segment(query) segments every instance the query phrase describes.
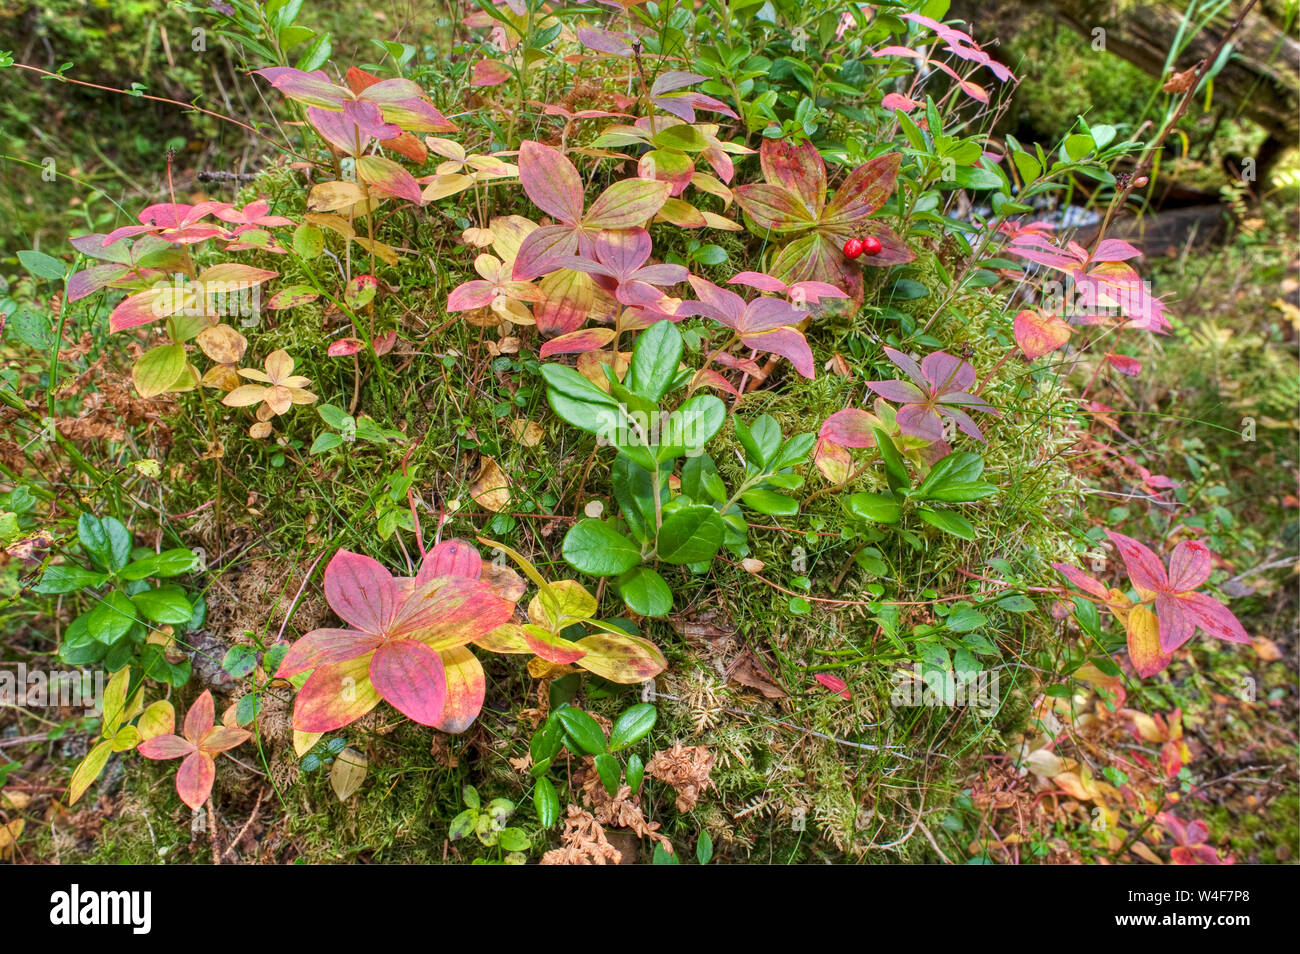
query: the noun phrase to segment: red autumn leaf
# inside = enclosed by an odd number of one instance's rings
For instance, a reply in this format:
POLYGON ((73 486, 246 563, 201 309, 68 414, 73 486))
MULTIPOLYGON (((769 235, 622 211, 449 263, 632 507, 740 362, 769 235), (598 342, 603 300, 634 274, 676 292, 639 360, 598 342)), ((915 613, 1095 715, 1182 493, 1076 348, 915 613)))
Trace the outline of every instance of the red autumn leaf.
POLYGON ((699 297, 699 301, 685 301, 676 311, 677 318, 694 315, 712 318, 735 332, 743 345, 752 349, 780 355, 788 359, 801 375, 810 379, 815 377, 814 359, 806 338, 795 326, 807 318, 809 313, 795 308, 784 300, 768 296, 761 296, 749 302, 732 292, 721 288, 702 278, 691 276, 689 281, 699 297))
POLYGON ((1056 350, 1063 346, 1070 339, 1071 329, 1069 325, 1056 316, 1045 314, 1033 309, 1029 309, 1020 312, 1014 320, 1013 330, 1016 343, 1026 357, 1031 360, 1056 350))
POLYGON ((1107 361, 1121 373, 1125 375, 1136 377, 1141 373, 1142 365, 1138 360, 1128 356, 1108 352, 1105 356, 1107 361))
POLYGON ((898 425, 902 433, 934 442, 943 441, 943 424, 941 417, 952 420, 963 432, 980 441, 984 441, 983 434, 964 408, 1000 416, 998 411, 970 391, 976 380, 975 370, 968 362, 942 351, 931 352, 919 364, 905 353, 886 346, 884 351, 891 361, 909 377, 912 381, 867 381, 868 386, 881 397, 901 404, 897 416, 898 425))
POLYGON ((852 699, 851 693, 848 689, 845 681, 838 677, 828 673, 815 673, 814 677, 822 686, 846 699, 852 699))
POLYGON ((915 257, 899 236, 881 222, 870 218, 894 193, 900 154, 881 155, 852 170, 828 202, 826 169, 818 150, 810 143, 792 144, 784 140, 764 139, 759 158, 766 182, 736 187, 735 196, 752 231, 764 237, 789 234, 793 236, 775 256, 768 272, 787 284, 813 280, 846 290, 854 301, 860 303, 863 291, 861 265, 884 267, 909 262, 915 257), (880 253, 851 262, 842 255, 843 244, 851 237, 874 236, 882 245, 880 253))
POLYGON ((215 777, 215 755, 241 744, 252 736, 250 732, 234 727, 214 726, 215 710, 211 692, 206 689, 192 705, 185 717, 182 736, 171 734, 159 735, 140 743, 137 748, 141 755, 152 760, 184 759, 177 773, 176 785, 178 793, 184 803, 193 810, 198 810, 209 797, 215 777))
POLYGON ((667 182, 637 178, 620 180, 609 187, 586 209, 582 181, 574 165, 557 149, 534 141, 524 141, 519 152, 520 181, 530 200, 541 210, 556 220, 556 224, 535 229, 521 243, 514 263, 513 278, 524 282, 559 268, 555 261, 575 255, 591 260, 595 255, 594 238, 604 229, 628 229, 643 225, 659 211, 668 197, 670 186, 667 182))
POLYGON ((1204 545, 1196 541, 1182 541, 1175 547, 1170 557, 1168 573, 1157 555, 1143 544, 1125 535, 1107 530, 1107 534, 1119 551, 1134 587, 1143 602, 1151 602, 1159 623, 1159 643, 1161 652, 1172 653, 1190 639, 1197 629, 1224 641, 1249 644, 1251 640, 1233 613, 1219 601, 1196 591, 1209 577, 1211 570, 1211 553, 1204 545))
MULTIPOLYGON (((326 568, 324 586, 327 603, 351 628, 313 630, 291 646, 276 674, 281 679, 312 670, 295 703, 294 724, 301 731, 330 731, 354 721, 383 699, 415 721, 438 727, 447 717, 444 706, 450 696, 443 654, 482 637, 511 617, 514 601, 504 597, 479 576, 482 566, 444 546, 430 551, 431 560, 415 579, 397 579, 372 558, 340 549, 326 568)), ((453 658, 459 683, 473 682, 472 666, 457 652, 453 658)), ((459 686, 457 724, 463 714, 464 685, 459 686)))

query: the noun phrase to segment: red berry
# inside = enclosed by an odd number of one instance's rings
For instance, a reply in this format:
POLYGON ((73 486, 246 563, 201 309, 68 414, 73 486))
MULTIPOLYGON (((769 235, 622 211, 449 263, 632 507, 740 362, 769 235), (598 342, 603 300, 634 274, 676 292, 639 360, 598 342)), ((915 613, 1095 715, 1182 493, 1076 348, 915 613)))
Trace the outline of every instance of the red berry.
POLYGON ((843 247, 843 253, 847 259, 855 259, 861 256, 864 251, 864 242, 857 238, 850 238, 845 243, 843 247))
POLYGON ((872 236, 869 236, 860 241, 862 253, 871 256, 879 254, 883 249, 882 243, 876 238, 872 236))

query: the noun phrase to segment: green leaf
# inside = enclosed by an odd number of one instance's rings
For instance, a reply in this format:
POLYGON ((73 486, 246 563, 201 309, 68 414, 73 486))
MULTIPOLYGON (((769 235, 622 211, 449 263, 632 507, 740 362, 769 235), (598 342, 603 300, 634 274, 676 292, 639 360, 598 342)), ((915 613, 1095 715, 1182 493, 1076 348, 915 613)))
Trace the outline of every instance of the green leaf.
POLYGON ((148 619, 165 624, 176 624, 187 623, 193 615, 193 606, 180 589, 175 587, 167 587, 143 591, 133 596, 131 600, 135 605, 148 619))
POLYGON ((681 483, 681 494, 694 502, 705 502, 711 498, 722 504, 727 498, 726 489, 717 473, 716 464, 708 454, 703 453, 687 459, 682 468, 681 483))
POLYGON ((640 756, 634 753, 627 758, 625 779, 633 795, 637 794, 640 790, 644 775, 644 763, 640 756))
POLYGON ((332 432, 326 431, 317 436, 313 442, 309 450, 309 454, 314 455, 333 449, 342 445, 344 441, 340 435, 332 432))
POLYGON ((887 479, 890 489, 895 490, 910 487, 910 481, 902 457, 892 439, 879 428, 873 428, 873 433, 875 437, 878 449, 886 468, 887 479))
POLYGON ((978 611, 970 608, 959 608, 950 613, 945 622, 949 630, 953 632, 964 633, 980 629, 987 624, 987 617, 978 611))
POLYGON ((898 523, 902 516, 902 505, 893 494, 862 492, 851 495, 848 502, 848 508, 853 515, 863 519, 884 523, 898 523))
POLYGON ((1013 594, 998 600, 996 605, 1001 608, 1009 612, 1020 613, 1031 612, 1036 608, 1036 604, 1031 599, 1026 596, 1018 594, 1013 594))
POLYGON ((814 446, 817 438, 812 432, 793 436, 783 444, 775 457, 770 463, 771 470, 776 471, 788 467, 792 467, 804 461, 814 446))
POLYGON ((34 250, 21 250, 17 252, 18 260, 28 272, 34 277, 58 281, 63 279, 66 272, 66 266, 62 261, 42 252, 34 250))
POLYGON ((926 499, 951 503, 968 503, 991 496, 997 493, 999 488, 995 485, 981 481, 965 483, 947 483, 931 491, 926 499))
POLYGON ((961 642, 975 654, 999 657, 1001 653, 996 645, 986 636, 979 632, 970 632, 962 635, 961 642))
POLYGON ((672 609, 672 593, 667 584, 655 570, 644 566, 638 566, 617 577, 614 584, 617 591, 630 610, 642 616, 655 617, 666 616, 672 609))
POLYGON ((69 625, 63 636, 58 652, 60 660, 70 665, 77 666, 100 662, 103 658, 107 649, 106 645, 94 638, 87 625, 93 610, 79 616, 69 625))
POLYGON ((563 744, 564 729, 558 718, 558 710, 554 710, 534 734, 530 742, 530 754, 534 764, 550 761, 558 754, 563 744))
POLYGON ((926 508, 922 508, 917 511, 917 515, 927 523, 947 533, 972 542, 975 538, 975 531, 971 524, 962 517, 950 511, 937 511, 926 508))
POLYGON ((621 782, 622 770, 620 763, 612 755, 603 753, 595 756, 594 764, 598 774, 604 786, 611 797, 616 797, 621 782))
POLYGON ((534 806, 539 825, 544 829, 554 826, 559 817, 560 809, 559 796, 553 783, 547 778, 543 777, 536 780, 533 795, 534 806))
POLYGON ((121 570, 129 563, 132 546, 131 534, 117 518, 108 517, 101 520, 87 513, 82 513, 78 520, 78 538, 83 548, 95 563, 107 570, 114 572, 121 570))
MULTIPOLYGON (((611 483, 615 498, 619 505, 621 514, 635 537, 642 542, 649 542, 653 539, 655 513, 653 479, 652 473, 639 465, 627 455, 620 453, 615 459, 611 469, 611 483)), ((661 503, 667 499, 667 473, 661 477, 661 503)))
POLYGON ((505 827, 498 833, 497 842, 502 849, 509 852, 520 852, 529 850, 531 843, 527 835, 523 830, 516 827, 505 827))
POLYGON ((238 725, 243 726, 251 724, 258 716, 261 706, 261 692, 251 692, 240 697, 236 707, 235 719, 238 725))
POLYGON ((196 564, 196 557, 194 551, 183 548, 176 548, 145 557, 131 563, 122 570, 120 575, 122 579, 132 581, 150 577, 159 578, 171 577, 187 573, 194 569, 196 564))
POLYGON ((970 452, 950 453, 935 463, 926 477, 914 491, 913 496, 923 498, 931 491, 949 483, 970 483, 978 480, 983 473, 984 462, 980 455, 970 452))
POLYGON ((671 852, 663 848, 661 844, 656 842, 654 848, 652 864, 657 865, 679 865, 680 862, 675 852, 671 852))
POLYGON ((1096 148, 1096 144, 1092 136, 1081 134, 1075 134, 1066 138, 1062 148, 1072 161, 1077 161, 1088 155, 1096 148))
POLYGON ((579 402, 616 407, 618 401, 573 369, 563 365, 553 364, 541 365, 540 373, 550 389, 579 402))
POLYGON ((654 705, 647 703, 639 703, 630 707, 621 714, 614 724, 609 737, 610 751, 616 752, 633 744, 646 736, 653 728, 657 720, 657 710, 654 705))
POLYGON ((697 840, 696 851, 696 859, 700 865, 706 865, 711 859, 713 855, 713 845, 711 837, 707 830, 701 830, 697 840))
POLYGON ((298 60, 297 69, 310 72, 320 68, 329 58, 332 52, 331 34, 327 32, 317 36, 308 46, 298 60))
POLYGON ((666 516, 660 528, 656 544, 656 553, 659 559, 667 563, 686 564, 711 560, 721 545, 725 529, 720 517, 712 507, 705 505, 691 505, 678 508, 666 516))
POLYGON ((93 638, 105 645, 113 645, 125 635, 137 621, 135 608, 130 599, 120 592, 113 590, 86 616, 86 627, 93 638))
POLYGON ((713 395, 698 395, 685 402, 669 416, 662 429, 658 458, 659 462, 682 456, 688 451, 700 450, 718 433, 726 418, 726 409, 722 401, 713 395))
POLYGON ((257 652, 256 647, 248 645, 237 645, 231 647, 224 656, 222 663, 222 669, 230 676, 237 679, 242 678, 253 672, 257 662, 257 652))
POLYGON ((146 399, 168 392, 186 370, 186 358, 184 344, 171 344, 156 347, 145 353, 135 364, 132 369, 132 377, 139 394, 146 399))
POLYGON ((640 564, 641 552, 637 545, 604 521, 588 518, 577 523, 567 532, 562 544, 562 554, 565 560, 578 570, 593 576, 617 576, 640 564))
POLYGON ((646 400, 657 402, 665 392, 675 376, 680 363, 683 350, 683 338, 673 322, 661 321, 643 331, 637 339, 632 358, 624 383, 629 390, 646 400))
POLYGON ((30 308, 20 308, 6 323, 6 337, 13 338, 36 350, 46 352, 51 351, 57 343, 54 327, 49 315, 30 308))
POLYGON ((311 260, 319 256, 324 248, 324 236, 322 230, 311 223, 302 223, 295 229, 292 239, 292 247, 295 254, 304 259, 311 260))
POLYGON ((38 584, 33 588, 33 592, 44 594, 64 594, 88 587, 98 587, 107 580, 107 574, 92 572, 71 564, 48 566, 38 584))
MULTIPOLYGON (((757 418, 747 429, 750 442, 746 446, 754 463, 764 466, 772 462, 781 448, 782 438, 780 427, 775 418, 765 413, 757 418)), ((743 425, 737 427, 737 433, 740 437, 743 425)))
MULTIPOLYGON (((448 834, 449 840, 456 841, 464 838, 473 832, 476 826, 479 814, 477 808, 468 808, 457 815, 450 823, 448 834)), ((306 761, 304 758, 304 767, 306 761)))
POLYGON ((788 516, 796 514, 799 508, 799 503, 791 497, 768 490, 760 488, 743 493, 740 500, 744 505, 762 514, 774 516, 788 516))
POLYGON ((558 717, 564 728, 568 741, 572 743, 572 747, 584 754, 597 755, 606 753, 606 741, 604 733, 599 724, 587 713, 580 709, 566 707, 559 710, 558 717))
POLYGON ((709 145, 699 129, 691 125, 683 124, 676 124, 665 127, 657 132, 651 137, 651 141, 655 147, 662 149, 670 149, 685 152, 695 152, 703 150, 709 145))

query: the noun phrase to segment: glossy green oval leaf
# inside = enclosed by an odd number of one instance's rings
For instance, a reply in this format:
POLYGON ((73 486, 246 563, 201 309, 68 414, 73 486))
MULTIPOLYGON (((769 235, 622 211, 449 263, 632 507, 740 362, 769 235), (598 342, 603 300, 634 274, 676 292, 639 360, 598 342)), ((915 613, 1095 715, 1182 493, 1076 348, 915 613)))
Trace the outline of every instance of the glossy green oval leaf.
POLYGON ((568 563, 580 571, 593 576, 617 576, 640 564, 641 554, 638 545, 613 528, 610 524, 600 520, 588 518, 578 522, 567 533, 562 544, 562 555, 568 563))

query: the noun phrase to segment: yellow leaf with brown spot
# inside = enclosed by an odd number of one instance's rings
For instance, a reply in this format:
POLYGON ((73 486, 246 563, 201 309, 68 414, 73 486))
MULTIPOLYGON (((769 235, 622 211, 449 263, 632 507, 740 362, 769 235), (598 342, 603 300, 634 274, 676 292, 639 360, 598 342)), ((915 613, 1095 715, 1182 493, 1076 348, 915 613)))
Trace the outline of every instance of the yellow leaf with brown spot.
POLYGON ((508 480, 497 462, 491 457, 485 455, 480 458, 478 471, 470 485, 470 492, 474 500, 480 505, 493 512, 500 512, 508 506, 511 499, 508 480))
POLYGON ((221 365, 235 365, 242 359, 248 347, 247 338, 230 326, 223 323, 205 328, 199 333, 196 340, 200 348, 206 356, 221 365))

